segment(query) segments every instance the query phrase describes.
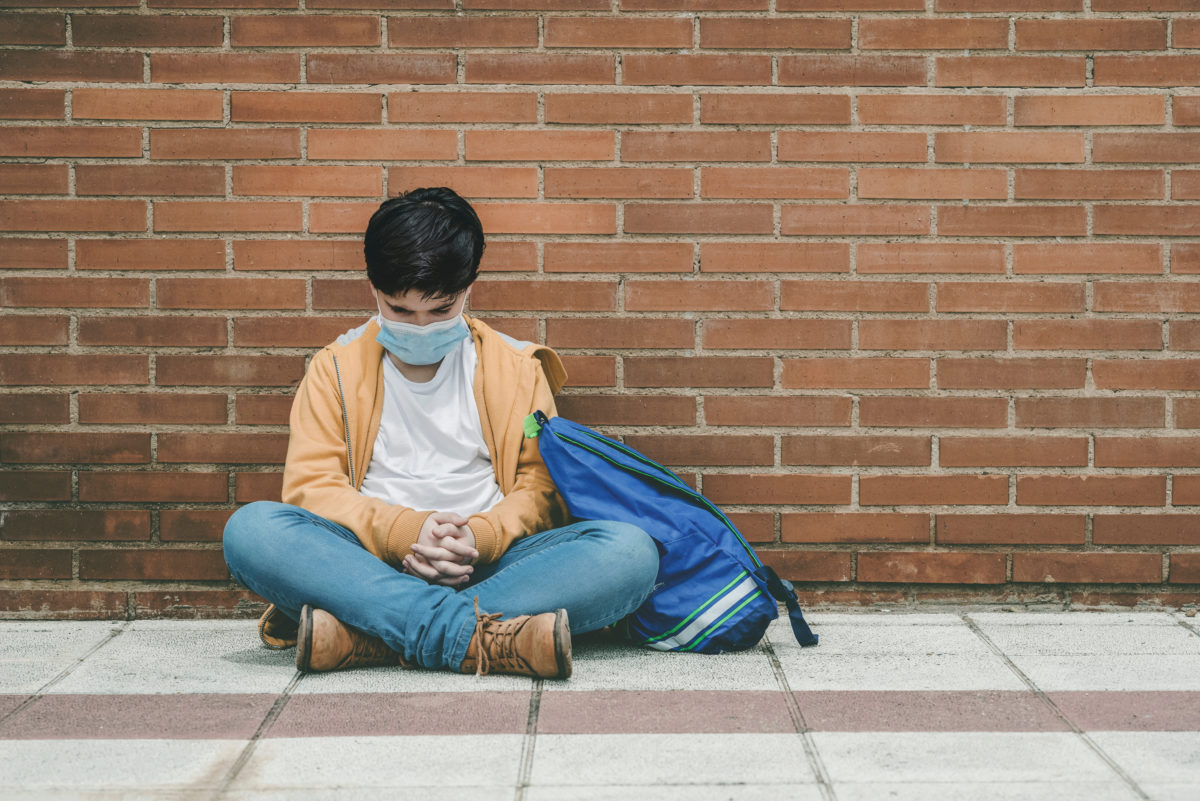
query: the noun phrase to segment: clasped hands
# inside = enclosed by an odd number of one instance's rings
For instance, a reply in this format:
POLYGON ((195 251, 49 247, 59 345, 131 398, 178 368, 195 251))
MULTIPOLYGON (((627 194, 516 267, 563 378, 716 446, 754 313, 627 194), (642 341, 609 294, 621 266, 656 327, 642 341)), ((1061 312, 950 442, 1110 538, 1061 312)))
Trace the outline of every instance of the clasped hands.
POLYGON ((423 579, 429 583, 450 586, 462 586, 469 582, 473 569, 471 562, 478 557, 474 536, 467 524, 467 519, 457 514, 449 512, 434 512, 427 517, 418 536, 417 542, 411 546, 411 553, 404 558, 401 567, 402 571, 423 579))

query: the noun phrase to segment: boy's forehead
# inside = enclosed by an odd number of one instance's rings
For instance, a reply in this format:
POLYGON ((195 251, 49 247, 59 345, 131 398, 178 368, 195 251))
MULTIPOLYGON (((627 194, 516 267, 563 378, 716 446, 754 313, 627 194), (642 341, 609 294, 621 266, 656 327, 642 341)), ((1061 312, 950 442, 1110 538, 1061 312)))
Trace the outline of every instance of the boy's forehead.
POLYGON ((381 291, 378 293, 382 299, 390 305, 413 310, 425 310, 438 308, 456 302, 462 294, 426 296, 420 290, 408 290, 404 292, 392 294, 386 294, 381 291))

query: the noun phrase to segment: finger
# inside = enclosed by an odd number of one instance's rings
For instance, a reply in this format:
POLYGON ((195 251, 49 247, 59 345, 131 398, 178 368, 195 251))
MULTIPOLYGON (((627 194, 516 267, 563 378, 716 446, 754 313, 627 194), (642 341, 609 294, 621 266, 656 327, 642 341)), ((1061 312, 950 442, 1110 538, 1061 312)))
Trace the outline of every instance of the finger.
POLYGON ((428 562, 442 561, 460 564, 465 564, 470 561, 466 557, 452 551, 443 548, 418 544, 411 546, 413 553, 420 555, 428 562))
POLYGON ((474 571, 470 566, 448 561, 435 560, 430 563, 442 576, 447 576, 456 578, 464 576, 468 576, 474 571))
POLYGON ((460 539, 448 537, 442 539, 437 543, 440 547, 461 557, 474 558, 478 556, 478 551, 460 539))
POLYGON ((439 575, 438 570, 422 559, 410 557, 407 561, 408 568, 414 575, 427 581, 434 581, 439 575))
POLYGON ((468 519, 456 513, 443 513, 443 521, 451 523, 457 526, 466 526, 468 523, 468 519))
POLYGON ((459 586, 467 584, 469 581, 469 577, 461 577, 457 578, 449 577, 445 577, 438 580, 436 583, 445 586, 459 586))

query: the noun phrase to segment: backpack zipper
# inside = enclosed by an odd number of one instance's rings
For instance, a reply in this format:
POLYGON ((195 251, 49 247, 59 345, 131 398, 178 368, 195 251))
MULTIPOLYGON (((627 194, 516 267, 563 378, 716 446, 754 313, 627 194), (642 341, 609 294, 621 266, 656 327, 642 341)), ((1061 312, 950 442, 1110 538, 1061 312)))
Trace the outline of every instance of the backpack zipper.
POLYGON ((339 395, 339 401, 341 406, 348 459, 349 474, 351 486, 357 488, 353 461, 347 410, 338 363, 336 355, 332 356, 339 395))

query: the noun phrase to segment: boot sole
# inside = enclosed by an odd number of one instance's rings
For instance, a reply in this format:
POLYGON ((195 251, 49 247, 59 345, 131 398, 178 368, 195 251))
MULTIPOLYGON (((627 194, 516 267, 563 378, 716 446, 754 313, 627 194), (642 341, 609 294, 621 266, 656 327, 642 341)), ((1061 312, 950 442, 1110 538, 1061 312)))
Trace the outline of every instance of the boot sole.
POLYGON ((570 678, 572 671, 572 654, 571 637, 566 609, 558 609, 556 613, 554 629, 554 643, 558 671, 557 678, 570 678))
POLYGON ((297 669, 303 672, 311 672, 309 667, 311 660, 313 623, 312 625, 313 607, 307 604, 302 607, 297 636, 297 644, 296 665, 297 669))

